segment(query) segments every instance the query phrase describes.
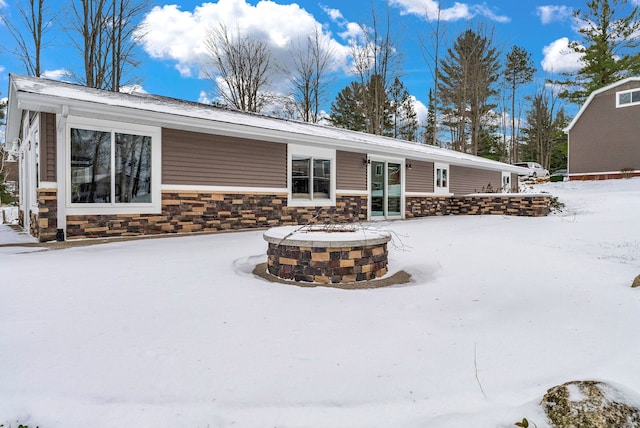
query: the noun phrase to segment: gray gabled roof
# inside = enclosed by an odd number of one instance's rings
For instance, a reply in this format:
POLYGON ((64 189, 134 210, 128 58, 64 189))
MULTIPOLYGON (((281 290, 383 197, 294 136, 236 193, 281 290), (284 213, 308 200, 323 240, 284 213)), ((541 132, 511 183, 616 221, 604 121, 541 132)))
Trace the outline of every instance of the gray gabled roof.
POLYGON ((10 80, 7 122, 7 142, 19 135, 21 110, 28 110, 101 118, 209 133, 216 133, 247 138, 288 143, 309 144, 349 151, 356 151, 385 156, 395 156, 418 160, 426 160, 485 169, 506 171, 514 173, 523 172, 520 167, 442 148, 375 135, 357 132, 334 127, 280 119, 171 98, 145 94, 129 94, 105 91, 69 83, 11 74, 10 80))
POLYGON ((632 76, 619 81, 615 82, 592 92, 587 99, 583 104, 576 115, 568 126, 564 130, 565 133, 568 133, 573 127, 587 108, 595 96, 614 88, 625 84, 631 82, 640 82, 640 77, 636 76, 632 76))

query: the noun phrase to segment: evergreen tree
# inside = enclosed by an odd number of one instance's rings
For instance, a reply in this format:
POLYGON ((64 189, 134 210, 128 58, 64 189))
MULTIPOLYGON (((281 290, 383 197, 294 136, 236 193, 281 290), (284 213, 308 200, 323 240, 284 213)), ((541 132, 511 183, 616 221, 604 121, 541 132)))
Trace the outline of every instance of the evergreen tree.
POLYGON ((428 106, 427 115, 424 133, 423 135, 425 144, 438 145, 437 132, 436 114, 435 98, 432 90, 430 88, 428 96, 428 106))
POLYGON ((508 162, 513 163, 517 161, 516 152, 518 134, 516 126, 516 99, 517 91, 519 86, 533 81, 533 76, 536 71, 531 58, 531 54, 524 49, 518 46, 513 46, 511 51, 507 54, 504 74, 505 86, 509 93, 509 97, 511 101, 511 135, 508 162))
POLYGON ((478 32, 468 29, 459 36, 454 43, 453 47, 447 50, 447 56, 443 59, 442 66, 440 95, 443 105, 444 122, 448 124, 452 131, 452 143, 454 150, 469 152, 473 154, 478 154, 479 139, 482 129, 484 118, 496 105, 490 102, 496 94, 495 84, 498 78, 500 66, 498 60, 499 52, 493 46, 492 38, 480 30, 478 32))
POLYGON ((390 112, 392 123, 392 137, 411 141, 415 141, 417 137, 418 122, 412 99, 409 92, 397 76, 391 86, 388 97, 390 102, 390 112))
POLYGON ((582 65, 578 71, 564 74, 564 79, 553 82, 564 86, 559 96, 574 103, 582 104, 591 92, 615 82, 630 75, 634 75, 640 73, 640 53, 637 49, 640 45, 640 13, 637 5, 631 7, 629 12, 623 12, 629 5, 628 0, 587 0, 585 9, 579 9, 574 12, 574 17, 579 25, 578 33, 582 36, 582 40, 569 42, 569 47, 573 52, 581 55, 582 65))
POLYGON ((361 84, 357 82, 352 82, 340 91, 331 106, 330 122, 337 127, 363 132, 367 130, 363 105, 363 100, 365 91, 361 84))

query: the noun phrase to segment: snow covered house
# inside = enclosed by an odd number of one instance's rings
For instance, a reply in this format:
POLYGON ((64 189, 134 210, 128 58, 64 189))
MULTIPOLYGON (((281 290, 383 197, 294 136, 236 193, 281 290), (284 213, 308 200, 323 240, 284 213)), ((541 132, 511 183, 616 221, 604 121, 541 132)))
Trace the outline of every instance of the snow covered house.
POLYGON ((41 241, 79 238, 210 231, 320 222, 346 222, 404 218, 448 214, 484 214, 545 215, 549 210, 548 200, 540 196, 508 194, 522 168, 449 150, 330 127, 277 119, 158 96, 114 93, 46 79, 10 75, 6 138, 19 144, 20 172, 20 223, 41 241))
POLYGON ((630 77, 593 91, 564 132, 568 133, 568 171, 570 180, 621 178, 640 175, 640 77, 630 77))

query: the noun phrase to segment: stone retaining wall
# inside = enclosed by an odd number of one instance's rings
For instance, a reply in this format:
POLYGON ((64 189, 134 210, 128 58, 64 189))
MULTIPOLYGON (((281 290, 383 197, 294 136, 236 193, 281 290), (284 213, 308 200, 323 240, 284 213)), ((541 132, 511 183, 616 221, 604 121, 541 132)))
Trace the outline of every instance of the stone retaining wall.
POLYGON ((495 194, 497 195, 488 195, 452 196, 406 197, 406 217, 408 218, 438 215, 504 215, 537 217, 549 215, 551 209, 551 195, 542 194, 528 195, 517 194, 511 195, 495 194))

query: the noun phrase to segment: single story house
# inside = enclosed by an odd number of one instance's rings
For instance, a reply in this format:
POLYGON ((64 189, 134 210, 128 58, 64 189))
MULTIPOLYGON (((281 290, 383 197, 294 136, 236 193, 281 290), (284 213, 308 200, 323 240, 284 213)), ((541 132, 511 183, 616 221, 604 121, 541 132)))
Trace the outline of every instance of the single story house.
POLYGON ((41 241, 79 238, 197 232, 323 222, 346 222, 384 220, 448 214, 547 215, 550 203, 542 196, 509 195, 522 169, 515 166, 431 146, 336 128, 273 118, 154 95, 116 93, 40 78, 11 75, 8 99, 6 140, 19 142, 20 176, 20 223, 41 241))
POLYGON ((568 171, 570 180, 623 178, 622 177, 640 176, 640 77, 630 77, 593 91, 565 131, 568 135, 568 171))

